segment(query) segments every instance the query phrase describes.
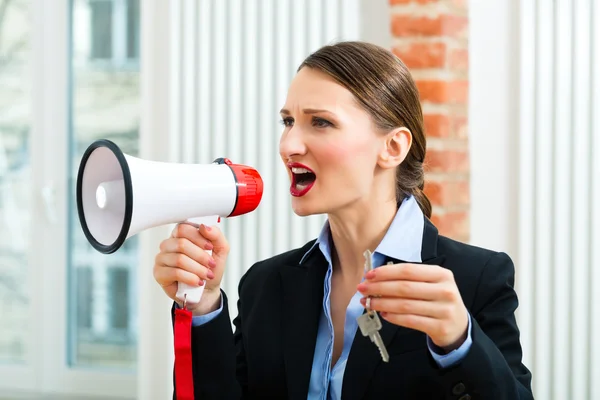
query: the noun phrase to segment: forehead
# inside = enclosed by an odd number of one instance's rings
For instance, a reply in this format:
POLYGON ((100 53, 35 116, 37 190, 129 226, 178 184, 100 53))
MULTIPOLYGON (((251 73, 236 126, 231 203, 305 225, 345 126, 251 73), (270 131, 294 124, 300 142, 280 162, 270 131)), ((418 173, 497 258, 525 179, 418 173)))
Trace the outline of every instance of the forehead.
POLYGON ((326 108, 332 111, 350 111, 354 112, 359 109, 358 104, 351 92, 325 73, 312 68, 304 67, 296 74, 289 87, 285 108, 304 107, 326 108))

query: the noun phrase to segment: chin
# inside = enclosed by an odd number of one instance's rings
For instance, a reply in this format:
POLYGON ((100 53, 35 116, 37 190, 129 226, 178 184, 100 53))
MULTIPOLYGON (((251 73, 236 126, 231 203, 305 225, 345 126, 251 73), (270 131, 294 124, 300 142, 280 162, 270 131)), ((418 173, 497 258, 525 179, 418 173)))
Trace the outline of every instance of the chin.
POLYGON ((304 217, 317 214, 321 214, 317 210, 305 201, 305 199, 292 198, 291 204, 293 210, 295 214, 301 217, 304 217))

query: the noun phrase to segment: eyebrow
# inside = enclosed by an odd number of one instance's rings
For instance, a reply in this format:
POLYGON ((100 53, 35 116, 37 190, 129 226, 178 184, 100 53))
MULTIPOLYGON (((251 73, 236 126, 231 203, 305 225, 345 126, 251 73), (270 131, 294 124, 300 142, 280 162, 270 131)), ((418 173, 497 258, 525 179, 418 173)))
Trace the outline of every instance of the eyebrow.
MULTIPOLYGON (((308 109, 303 109, 303 112, 306 114, 327 113, 332 114, 334 113, 330 111, 323 109, 318 109, 306 108, 308 109)), ((286 109, 281 109, 280 112, 280 114, 288 115, 292 114, 286 109)))

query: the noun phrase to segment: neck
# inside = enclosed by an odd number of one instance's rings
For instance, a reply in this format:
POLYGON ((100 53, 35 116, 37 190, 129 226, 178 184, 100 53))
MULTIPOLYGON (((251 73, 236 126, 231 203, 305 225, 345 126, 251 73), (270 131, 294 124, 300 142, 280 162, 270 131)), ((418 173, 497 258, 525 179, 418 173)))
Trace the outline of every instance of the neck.
POLYGON ((333 246, 333 262, 334 272, 348 278, 361 278, 364 274, 364 251, 368 249, 373 252, 382 240, 392 221, 397 211, 397 202, 393 199, 375 207, 367 205, 357 206, 347 210, 343 210, 338 213, 328 215, 333 246))

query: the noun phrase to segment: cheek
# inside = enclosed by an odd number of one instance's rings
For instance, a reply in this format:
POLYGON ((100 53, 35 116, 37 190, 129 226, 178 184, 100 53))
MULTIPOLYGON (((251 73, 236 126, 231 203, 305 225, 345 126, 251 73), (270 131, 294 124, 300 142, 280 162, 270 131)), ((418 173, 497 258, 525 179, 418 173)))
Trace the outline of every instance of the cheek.
POLYGON ((318 156, 320 165, 328 170, 334 170, 337 175, 350 175, 358 177, 373 170, 374 156, 370 150, 370 143, 354 142, 347 141, 341 145, 339 144, 329 144, 320 148, 318 156))

